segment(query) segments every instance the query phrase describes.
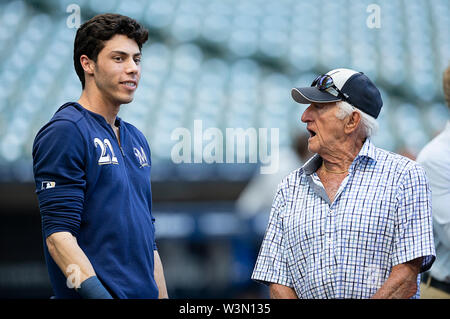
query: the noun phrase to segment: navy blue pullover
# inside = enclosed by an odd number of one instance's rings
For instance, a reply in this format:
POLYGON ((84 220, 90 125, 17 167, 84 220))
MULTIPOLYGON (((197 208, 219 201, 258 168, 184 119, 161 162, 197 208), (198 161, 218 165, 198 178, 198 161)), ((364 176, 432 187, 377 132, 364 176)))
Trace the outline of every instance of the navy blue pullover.
POLYGON ((33 147, 33 166, 42 224, 45 256, 51 282, 56 298, 80 298, 77 292, 66 285, 66 277, 49 254, 45 239, 55 232, 69 232, 76 237, 78 244, 90 261, 99 279, 114 298, 158 298, 158 290, 154 277, 154 252, 156 248, 155 239, 154 219, 151 213, 151 191, 150 174, 151 168, 150 149, 144 135, 135 127, 117 117, 115 125, 119 127, 120 145, 112 128, 101 115, 89 111, 77 103, 71 102, 61 106, 50 121, 37 133, 33 147))

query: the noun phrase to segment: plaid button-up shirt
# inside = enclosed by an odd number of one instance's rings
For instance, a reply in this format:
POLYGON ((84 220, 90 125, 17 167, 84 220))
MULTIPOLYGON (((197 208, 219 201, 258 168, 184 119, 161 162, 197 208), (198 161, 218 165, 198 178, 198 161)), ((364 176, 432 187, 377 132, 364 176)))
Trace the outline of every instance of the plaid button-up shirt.
MULTIPOLYGON (((424 256, 421 272, 430 268, 435 258, 435 253, 432 228, 430 189, 423 168, 413 161, 399 155, 377 148, 367 139, 357 156, 349 168, 349 174, 342 182, 333 202, 330 201, 321 182, 316 173, 323 160, 316 154, 301 168, 288 175, 280 184, 273 203, 268 225, 251 279, 268 284, 275 283, 291 287, 295 290, 299 298, 370 298, 382 285, 389 276, 393 266, 424 256)), ((413 298, 419 298, 419 290, 413 298)), ((420 275, 416 281, 419 287, 420 275)))

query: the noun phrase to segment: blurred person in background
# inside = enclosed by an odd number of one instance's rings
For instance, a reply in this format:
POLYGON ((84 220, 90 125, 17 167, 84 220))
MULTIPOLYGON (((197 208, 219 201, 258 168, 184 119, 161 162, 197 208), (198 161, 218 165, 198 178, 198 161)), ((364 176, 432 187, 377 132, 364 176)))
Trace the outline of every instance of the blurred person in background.
POLYGON ((429 269, 435 260, 431 212, 431 196, 425 172, 417 163, 402 156, 375 147, 370 139, 377 127, 376 119, 380 113, 382 102, 380 92, 368 77, 362 73, 347 69, 336 69, 316 78, 310 87, 292 89, 292 96, 297 103, 310 104, 300 119, 306 123, 310 137, 308 141, 308 149, 315 154, 309 161, 282 180, 274 200, 267 229, 261 246, 252 277, 256 281, 269 285, 271 298, 419 298, 420 273, 429 269))
POLYGON ((77 31, 74 46, 74 66, 82 85, 82 94, 78 101, 62 105, 47 124, 38 132, 33 145, 33 166, 42 224, 45 257, 53 290, 56 298, 78 298, 99 299, 122 298, 168 298, 162 265, 155 242, 155 230, 152 212, 150 173, 151 166, 149 146, 143 134, 132 125, 120 119, 117 115, 122 104, 130 103, 138 86, 141 73, 141 48, 148 38, 148 31, 131 18, 115 14, 101 14, 83 24, 77 31))
POLYGON ((273 174, 256 174, 250 181, 239 197, 236 203, 236 207, 239 214, 244 217, 252 217, 259 213, 264 213, 270 210, 273 197, 277 189, 277 186, 284 177, 294 170, 302 166, 313 154, 308 150, 308 139, 309 135, 305 132, 296 132, 290 147, 280 150, 280 157, 282 164, 279 168, 278 172, 273 174))
MULTIPOLYGON (((444 130, 430 142, 429 142, 419 154, 417 160, 424 168, 428 176, 432 193, 433 226, 436 254, 436 261, 430 271, 424 274, 421 285, 421 298, 427 299, 430 298, 450 299, 450 120, 448 120, 444 130)), ((448 106, 450 109, 450 66, 444 71, 443 78, 443 85, 444 95, 448 106)))

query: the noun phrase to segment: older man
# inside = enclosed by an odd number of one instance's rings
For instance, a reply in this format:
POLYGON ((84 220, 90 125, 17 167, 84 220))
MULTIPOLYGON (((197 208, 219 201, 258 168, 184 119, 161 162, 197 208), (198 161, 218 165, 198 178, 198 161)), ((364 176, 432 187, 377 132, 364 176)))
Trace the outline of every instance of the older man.
POLYGON ((310 87, 292 89, 292 96, 296 102, 310 105, 303 114, 301 120, 306 123, 310 134, 308 149, 315 154, 304 166, 288 175, 279 185, 273 204, 267 229, 251 279, 270 285, 271 298, 419 298, 420 273, 430 268, 435 258, 432 228, 430 191, 424 170, 414 162, 404 157, 375 147, 369 138, 376 128, 376 120, 383 104, 379 91, 365 74, 347 69, 336 69, 318 77, 310 87))

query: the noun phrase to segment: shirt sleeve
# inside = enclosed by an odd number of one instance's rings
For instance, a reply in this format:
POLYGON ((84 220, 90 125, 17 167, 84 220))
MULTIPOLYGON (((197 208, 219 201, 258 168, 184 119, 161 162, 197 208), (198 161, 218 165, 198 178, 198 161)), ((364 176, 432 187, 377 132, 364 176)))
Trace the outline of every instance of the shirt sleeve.
POLYGON ((269 218, 268 226, 258 255, 252 277, 253 280, 266 284, 275 283, 290 287, 294 287, 288 274, 285 245, 285 239, 283 236, 283 229, 282 218, 286 209, 286 202, 283 194, 285 189, 282 182, 279 187, 273 203, 269 218))
POLYGON ((44 127, 37 135, 33 147, 33 169, 42 222, 42 227, 45 238, 56 232, 67 231, 71 233, 76 237, 79 230, 83 208, 84 196, 86 186, 85 171, 85 151, 84 142, 81 133, 74 123, 66 120, 57 120, 44 127))
POLYGON ((396 218, 394 240, 394 250, 392 264, 397 265, 421 257, 423 257, 420 273, 429 269, 435 260, 435 250, 432 225, 431 202, 431 193, 425 172, 418 164, 412 167, 403 174, 402 180, 397 197, 398 204, 396 218))

